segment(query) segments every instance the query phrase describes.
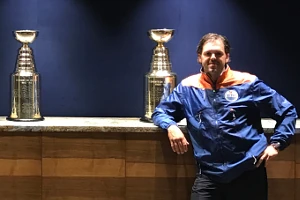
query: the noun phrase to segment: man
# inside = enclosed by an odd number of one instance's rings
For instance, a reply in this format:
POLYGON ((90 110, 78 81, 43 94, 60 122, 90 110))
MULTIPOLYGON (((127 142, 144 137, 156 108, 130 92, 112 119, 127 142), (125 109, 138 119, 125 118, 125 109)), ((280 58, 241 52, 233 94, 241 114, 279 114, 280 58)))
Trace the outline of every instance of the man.
POLYGON ((187 152, 189 143, 182 132, 177 126, 177 122, 186 117, 187 123, 187 128, 194 151, 194 156, 197 162, 198 170, 191 194, 191 200, 267 200, 268 188, 265 164, 269 159, 274 157, 290 144, 291 138, 294 134, 297 115, 295 108, 290 102, 253 75, 246 73, 231 70, 228 64, 230 60, 230 44, 226 37, 215 33, 208 33, 201 38, 197 49, 198 61, 202 66, 200 73, 184 79, 172 92, 168 97, 157 106, 153 113, 152 118, 155 125, 167 130, 172 149, 179 154, 187 152), (265 137, 261 123, 261 112, 276 120, 274 132, 269 141, 265 137))

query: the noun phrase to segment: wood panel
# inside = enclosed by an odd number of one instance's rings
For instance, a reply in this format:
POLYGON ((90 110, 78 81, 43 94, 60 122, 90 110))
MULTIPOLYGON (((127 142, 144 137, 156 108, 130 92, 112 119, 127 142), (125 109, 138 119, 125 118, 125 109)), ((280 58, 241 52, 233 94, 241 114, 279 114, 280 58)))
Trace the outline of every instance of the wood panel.
POLYGON ((296 178, 295 181, 295 190, 294 188, 295 196, 295 200, 300 200, 300 178, 296 178))
POLYGON ((0 199, 7 200, 41 200, 41 176, 0 176, 0 199))
POLYGON ((40 133, 31 133, 17 132, 5 133, 1 132, 0 137, 0 198, 7 200, 37 200, 41 199, 41 142, 40 133))
POLYGON ((296 138, 294 139, 296 139, 295 154, 295 194, 296 192, 295 196, 295 200, 300 200, 300 134, 296 134, 296 138))
MULTIPOLYGON (((272 178, 268 180, 269 192, 269 198, 267 199, 273 200, 271 199, 282 200, 294 200, 296 191, 295 188, 295 179, 280 179, 282 178, 276 179, 272 178)), ((298 200, 300 199, 295 199, 298 200)))
MULTIPOLYGON (((298 148, 297 139, 297 134, 293 139, 290 145, 285 150, 280 152, 276 157, 270 160, 267 164, 267 168, 269 188, 269 199, 284 200, 294 200, 296 193, 295 189, 296 187, 295 179, 296 175, 296 149, 298 148)), ((268 140, 272 134, 267 134, 268 140)))
POLYGON ((295 141, 296 145, 295 146, 295 159, 294 157, 296 164, 300 164, 300 134, 296 134, 295 141))
POLYGON ((139 133, 128 133, 126 136, 126 199, 135 200, 145 199, 144 200, 150 199, 161 200, 175 199, 176 195, 173 191, 176 191, 177 169, 177 155, 171 150, 169 142, 165 134, 163 133, 159 134, 139 133))
POLYGON ((295 177, 295 162, 293 161, 269 161, 267 165, 266 166, 267 168, 268 178, 277 179, 294 179, 295 177))
POLYGON ((101 199, 120 200, 125 199, 125 134, 121 133, 44 133, 42 139, 43 149, 42 166, 43 186, 42 188, 44 200, 74 200, 90 200, 101 199))
POLYGON ((103 200, 107 199, 112 200, 124 200, 125 194, 125 178, 99 177, 94 178, 78 177, 43 177, 43 199, 52 200, 103 200))
MULTIPOLYGON (((190 192, 196 172, 193 150, 190 146, 189 151, 182 155, 178 155, 172 151, 166 134, 162 133, 42 133, 15 133, 0 133, 0 191, 1 199, 9 200, 13 199, 32 200, 43 199, 48 200, 84 200, 99 199, 121 200, 126 199, 133 200, 137 199, 162 200, 172 199, 181 200, 189 199, 190 192)), ((286 200, 300 200, 300 138, 297 134, 291 145, 268 163, 267 167, 269 180, 269 199, 286 200)))

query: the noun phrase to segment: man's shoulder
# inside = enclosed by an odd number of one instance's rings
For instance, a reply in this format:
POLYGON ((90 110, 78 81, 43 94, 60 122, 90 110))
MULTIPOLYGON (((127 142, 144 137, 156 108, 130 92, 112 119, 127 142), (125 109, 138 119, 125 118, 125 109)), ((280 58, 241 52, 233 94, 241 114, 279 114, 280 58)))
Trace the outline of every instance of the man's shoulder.
POLYGON ((246 72, 235 70, 231 70, 231 78, 237 80, 237 81, 248 82, 254 82, 257 78, 257 76, 248 72, 246 72))
POLYGON ((182 86, 188 86, 199 87, 199 82, 201 75, 201 73, 197 73, 199 74, 194 74, 187 77, 182 80, 181 83, 182 86))

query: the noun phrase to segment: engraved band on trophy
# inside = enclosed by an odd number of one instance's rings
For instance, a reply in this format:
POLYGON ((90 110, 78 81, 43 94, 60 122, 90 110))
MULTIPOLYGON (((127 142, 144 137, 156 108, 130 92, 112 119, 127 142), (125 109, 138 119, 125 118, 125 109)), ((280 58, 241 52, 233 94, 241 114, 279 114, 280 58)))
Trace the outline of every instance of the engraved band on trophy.
POLYGON ((15 71, 11 74, 11 114, 5 119, 12 121, 40 121, 44 119, 41 115, 39 107, 40 105, 40 78, 38 73, 36 72, 34 58, 32 49, 28 45, 33 42, 38 35, 38 31, 34 30, 17 30, 13 32, 13 33, 16 40, 22 43, 22 45, 19 49, 17 58, 15 71))
POLYGON ((158 43, 153 49, 150 71, 145 75, 145 91, 144 107, 145 111, 144 112, 144 116, 139 120, 146 122, 152 122, 151 116, 156 106, 170 94, 176 85, 177 75, 170 69, 172 68, 168 49, 163 45, 173 38, 174 33, 174 29, 152 29, 148 31, 148 36, 154 41, 158 43))

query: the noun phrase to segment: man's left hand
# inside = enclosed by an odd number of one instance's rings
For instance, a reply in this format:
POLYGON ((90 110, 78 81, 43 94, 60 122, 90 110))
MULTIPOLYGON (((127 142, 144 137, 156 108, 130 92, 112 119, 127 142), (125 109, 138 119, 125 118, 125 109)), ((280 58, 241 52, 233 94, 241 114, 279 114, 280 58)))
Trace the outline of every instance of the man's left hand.
POLYGON ((264 151, 260 157, 257 163, 256 162, 256 167, 259 167, 264 160, 265 162, 266 165, 268 161, 268 160, 278 155, 278 153, 279 153, 277 149, 276 149, 271 145, 269 145, 264 151))

